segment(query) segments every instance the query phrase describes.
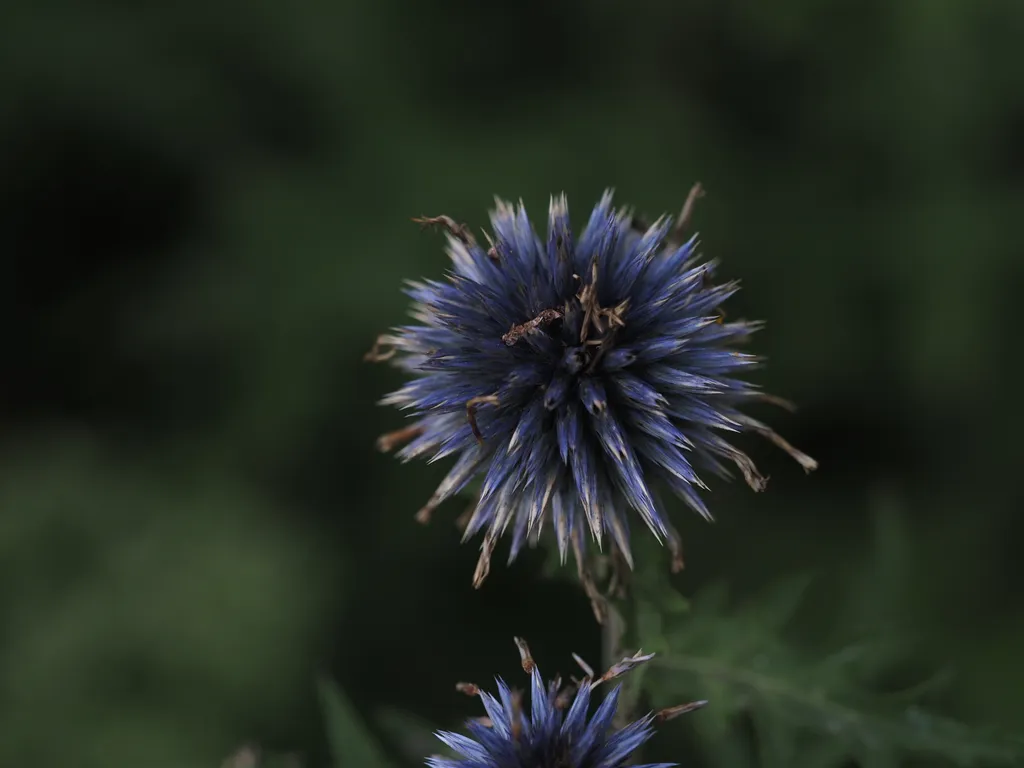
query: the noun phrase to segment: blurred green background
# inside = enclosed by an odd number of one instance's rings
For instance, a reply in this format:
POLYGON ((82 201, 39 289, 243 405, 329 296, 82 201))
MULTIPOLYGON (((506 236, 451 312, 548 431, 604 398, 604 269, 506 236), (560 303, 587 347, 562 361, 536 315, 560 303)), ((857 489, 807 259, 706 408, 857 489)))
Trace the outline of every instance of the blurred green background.
MULTIPOLYGON (((406 317, 401 280, 443 272, 442 238, 420 233, 409 217, 445 213, 479 228, 495 195, 519 198, 543 221, 549 194, 565 190, 578 222, 607 185, 646 214, 677 211, 694 180, 709 190, 695 213, 706 251, 745 284, 729 313, 769 321, 755 346, 771 360, 757 380, 802 408, 768 415, 775 428, 822 463, 810 478, 769 445, 746 444, 772 481, 764 495, 714 482, 710 502, 720 522, 707 526, 675 504, 689 566, 673 583, 686 596, 722 580, 741 598, 792 574, 817 574, 806 625, 842 639, 870 626, 908 638, 907 653, 950 672, 943 714, 1011 730, 1024 720, 1024 575, 1021 571, 1020 408, 1014 403, 1024 249, 1024 4, 1007 0, 859 0, 754 2, 381 0, 132 4, 12 1, 0 11, 0 211, 3 254, 0 410, 0 766, 212 766, 249 741, 326 766, 329 755, 315 679, 333 678, 390 760, 414 764, 379 713, 397 709, 430 725, 452 726, 478 708, 452 691, 454 681, 516 673, 512 634, 527 636, 544 670, 570 672, 570 650, 598 662, 601 642, 585 599, 571 582, 546 580, 541 551, 494 570, 481 592, 470 589, 476 546, 459 547, 454 501, 425 529, 411 519, 447 468, 405 465, 373 451, 375 435, 401 426, 401 416, 374 403, 401 382, 398 372, 360 360, 377 334, 406 317)), ((673 723, 660 750, 718 765, 673 723)))

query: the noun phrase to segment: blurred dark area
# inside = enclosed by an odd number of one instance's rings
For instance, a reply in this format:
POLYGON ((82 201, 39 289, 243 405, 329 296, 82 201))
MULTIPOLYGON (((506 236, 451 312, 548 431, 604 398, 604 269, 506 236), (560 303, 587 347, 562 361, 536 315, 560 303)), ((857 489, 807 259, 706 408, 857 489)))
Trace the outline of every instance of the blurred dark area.
POLYGON ((459 499, 441 509, 427 528, 412 520, 447 466, 401 463, 374 450, 375 436, 401 426, 401 415, 375 403, 402 381, 399 372, 361 361, 378 333, 405 320, 404 278, 439 277, 447 265, 441 236, 420 232, 410 217, 446 213, 479 229, 495 196, 523 200, 542 227, 549 195, 565 190, 578 223, 607 186, 646 215, 678 210, 695 180, 709 191, 694 213, 705 251, 744 284, 729 314, 768 320, 755 345, 770 361, 756 380, 801 408, 764 417, 822 464, 809 478, 770 445, 745 444, 772 482, 764 494, 714 481, 709 501, 719 521, 707 526, 676 503, 671 511, 684 536, 688 568, 674 581, 685 595, 725 579, 741 594, 788 573, 811 571, 838 582, 872 564, 878 509, 895 510, 914 544, 905 568, 879 572, 865 604, 900 601, 899 619, 926 640, 919 652, 955 671, 956 717, 1009 728, 1024 722, 1024 575, 1021 570, 1020 410, 1013 399, 1024 274, 1024 3, 944 0, 742 3, 731 0, 484 3, 456 0, 275 4, 217 0, 204 4, 15 3, 0 10, 0 225, 4 263, 0 312, 0 766, 212 766, 243 742, 302 752, 313 766, 327 759, 314 678, 332 676, 370 724, 380 707, 399 708, 446 727, 476 710, 452 690, 456 680, 515 674, 513 635, 526 636, 545 668, 570 673, 569 652, 596 659, 601 644, 586 601, 572 582, 547 580, 540 551, 493 571, 481 591, 469 586, 478 547, 458 544, 459 499))

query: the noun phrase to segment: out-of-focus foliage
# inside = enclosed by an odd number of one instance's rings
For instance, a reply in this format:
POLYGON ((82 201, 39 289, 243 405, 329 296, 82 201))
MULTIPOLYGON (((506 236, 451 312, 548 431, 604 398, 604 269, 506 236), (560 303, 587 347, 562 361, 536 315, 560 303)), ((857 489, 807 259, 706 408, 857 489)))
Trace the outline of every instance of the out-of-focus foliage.
POLYGON ((302 661, 315 616, 323 602, 315 584, 327 575, 307 558, 314 542, 283 525, 281 517, 249 488, 192 476, 163 476, 127 457, 114 457, 86 441, 65 437, 58 452, 33 446, 6 463, 0 481, 0 560, 5 578, 3 654, 0 658, 0 691, 5 711, 0 723, 0 764, 14 765, 27 760, 40 765, 67 765, 70 744, 78 766, 199 764, 250 717, 269 706, 296 706, 309 673, 302 661), (251 678, 267 668, 276 672, 254 687, 251 678))
MULTIPOLYGON (((493 572, 482 592, 468 588, 476 551, 458 545, 455 502, 424 529, 410 519, 446 468, 402 466, 373 452, 373 437, 402 423, 373 404, 399 377, 360 361, 376 333, 404 319, 401 282, 445 269, 439 239, 419 233, 409 217, 443 212, 479 226, 495 192, 542 211, 552 191, 592 203, 606 185, 650 215, 677 208, 695 179, 710 191, 695 213, 706 251, 745 285, 731 313, 769 321, 753 347, 771 361, 760 381, 802 407, 777 427, 823 464, 809 479, 767 450, 750 449, 772 480, 764 495, 715 484, 709 501, 720 523, 710 527, 673 509, 686 542, 687 570, 672 583, 683 596, 724 580, 738 601, 719 612, 666 618, 674 633, 742 623, 764 587, 806 572, 819 574, 797 621, 810 640, 767 642, 765 652, 789 660, 792 685, 862 638, 907 640, 892 683, 905 684, 924 668, 956 672, 928 708, 965 723, 1014 730, 1024 719, 1024 637, 1018 440, 1024 417, 1014 401, 1024 267, 1019 224, 1023 209, 1024 4, 994 0, 695 2, 379 0, 266 4, 230 0, 156 5, 10 0, 0 14, 0 228, 5 269, 0 290, 0 765, 216 765, 246 742, 316 767, 331 764, 314 680, 334 678, 389 763, 415 762, 375 712, 386 707, 449 728, 470 711, 453 681, 514 674, 505 649, 511 635, 525 635, 544 661, 601 655, 588 605, 571 584, 541 577, 542 553, 493 572), (871 540, 875 505, 894 507, 907 544, 899 559, 871 540), (844 598, 813 597, 823 583, 844 598)), ((649 749, 698 767, 724 757, 675 723, 649 749)), ((751 711, 734 689, 692 721, 751 711)), ((663 670, 674 703, 696 693, 700 678, 663 670)))
POLYGON ((325 715, 325 726, 334 768, 343 768, 347 766, 367 766, 371 768, 388 768, 389 762, 366 730, 354 708, 337 686, 328 681, 321 681, 320 688, 321 700, 325 715))

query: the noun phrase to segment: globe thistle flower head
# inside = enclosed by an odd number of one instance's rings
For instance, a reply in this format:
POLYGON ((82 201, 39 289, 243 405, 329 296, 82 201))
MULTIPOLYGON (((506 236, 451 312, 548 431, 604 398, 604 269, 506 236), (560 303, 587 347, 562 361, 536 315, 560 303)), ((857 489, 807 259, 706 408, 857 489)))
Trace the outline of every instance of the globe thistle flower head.
POLYGON ((553 529, 563 563, 572 548, 581 576, 589 538, 601 546, 610 539, 612 553, 631 567, 630 518, 634 513, 672 551, 674 569, 683 567, 679 539, 656 496, 659 485, 667 488, 707 520, 712 517, 699 492, 707 488, 699 471, 729 476, 728 464, 736 467, 756 491, 766 483, 748 456, 725 439, 726 433, 756 432, 782 447, 809 471, 817 464, 741 409, 749 400, 769 398, 740 377, 758 358, 731 348, 758 330, 759 323, 724 320, 720 306, 739 288, 735 282, 714 284, 715 262, 698 259, 696 238, 682 239, 697 185, 676 224, 666 215, 646 227, 625 210, 613 209, 611 191, 604 194, 579 236, 573 235, 565 196, 551 199, 545 240, 536 235, 524 207, 498 201, 483 244, 467 228, 444 215, 417 221, 446 229, 452 267, 444 279, 409 283, 414 322, 380 337, 366 358, 391 361, 413 378, 381 402, 411 412, 413 424, 379 439, 382 451, 397 448, 401 460, 454 458, 454 465, 418 515, 421 521, 476 478, 482 479, 479 495, 465 522, 465 539, 484 533, 474 584, 484 581, 498 538, 511 534, 510 563, 525 543, 535 544, 545 529, 553 529))
MULTIPOLYGON (((699 701, 649 714, 617 730, 612 727, 618 708, 619 686, 609 692, 593 714, 589 716, 591 693, 600 684, 614 679, 652 658, 653 654, 628 656, 599 677, 579 657, 573 656, 586 674, 584 678, 564 687, 559 678, 544 682, 525 642, 516 637, 524 670, 530 675, 530 707, 525 709, 520 693, 511 690, 499 677, 497 698, 472 683, 459 683, 457 689, 482 699, 487 717, 467 722, 468 736, 440 731, 437 736, 459 757, 449 758, 436 756, 426 759, 429 768, 620 768, 653 735, 654 725, 704 706, 707 702, 699 701)), ((669 768, 676 763, 644 764, 635 768, 669 768)))

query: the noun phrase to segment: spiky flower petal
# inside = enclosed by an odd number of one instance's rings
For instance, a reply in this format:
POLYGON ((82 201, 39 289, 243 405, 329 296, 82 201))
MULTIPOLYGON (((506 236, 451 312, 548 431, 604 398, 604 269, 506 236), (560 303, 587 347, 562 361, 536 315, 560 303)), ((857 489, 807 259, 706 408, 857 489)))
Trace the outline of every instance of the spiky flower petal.
MULTIPOLYGON (((620 768, 653 734, 653 725, 702 707, 707 703, 700 701, 648 714, 618 730, 611 729, 618 708, 619 686, 608 693, 593 715, 589 717, 591 693, 598 685, 616 678, 652 658, 654 654, 626 657, 596 680, 591 669, 576 657, 586 676, 577 683, 563 687, 559 678, 544 682, 525 642, 517 637, 523 668, 531 677, 529 711, 523 706, 522 697, 498 678, 498 697, 482 691, 474 684, 459 683, 458 690, 482 699, 487 716, 481 720, 470 720, 467 725, 469 736, 439 731, 438 736, 459 758, 429 757, 426 764, 432 768, 620 768)), ((669 768, 676 763, 644 764, 635 768, 669 768)))
POLYGON ((535 543, 546 525, 553 528, 563 563, 570 546, 582 570, 588 533, 600 545, 607 534, 613 552, 632 567, 627 507, 672 549, 674 567, 682 567, 679 539, 655 497, 655 484, 664 485, 707 520, 712 516, 698 492, 706 487, 697 470, 728 476, 727 464, 735 465, 756 491, 766 483, 748 456, 725 440, 722 433, 751 431, 765 436, 790 453, 808 472, 817 465, 764 425, 739 410, 750 399, 770 399, 740 377, 758 359, 730 348, 759 329, 758 323, 724 320, 720 307, 737 289, 737 283, 713 284, 715 264, 697 259, 695 239, 681 240, 693 193, 676 226, 665 216, 645 229, 625 210, 613 210, 611 193, 606 191, 579 237, 573 237, 565 196, 551 199, 546 241, 536 236, 524 208, 499 201, 491 216, 493 237, 485 234, 489 248, 478 243, 467 227, 443 216, 418 220, 445 228, 453 267, 444 280, 410 283, 413 323, 380 337, 367 359, 390 360, 414 378, 382 401, 413 413, 413 425, 380 438, 384 451, 405 443, 400 459, 455 457, 454 465, 417 517, 425 521, 434 509, 480 476, 483 485, 465 526, 465 538, 485 531, 475 584, 484 580, 497 539, 511 530, 511 562, 526 542, 535 543))

